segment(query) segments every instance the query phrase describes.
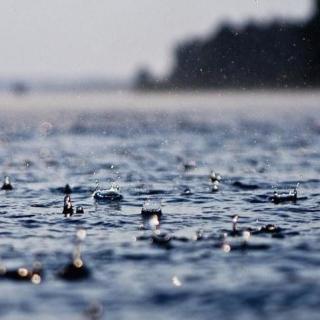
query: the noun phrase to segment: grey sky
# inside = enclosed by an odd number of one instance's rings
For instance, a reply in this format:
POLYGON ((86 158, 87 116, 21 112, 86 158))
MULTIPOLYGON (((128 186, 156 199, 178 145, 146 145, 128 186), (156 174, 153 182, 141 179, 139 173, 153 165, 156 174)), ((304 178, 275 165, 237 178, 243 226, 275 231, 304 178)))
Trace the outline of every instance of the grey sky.
POLYGON ((132 75, 139 66, 145 65, 155 72, 163 74, 172 62, 172 50, 177 42, 194 35, 204 36, 213 31, 220 22, 227 20, 240 23, 246 19, 266 20, 276 17, 303 18, 312 11, 312 0, 30 0, 26 1, 16 0, 0 0, 0 39, 1 43, 0 66, 0 77, 70 77, 97 76, 123 78, 132 75))

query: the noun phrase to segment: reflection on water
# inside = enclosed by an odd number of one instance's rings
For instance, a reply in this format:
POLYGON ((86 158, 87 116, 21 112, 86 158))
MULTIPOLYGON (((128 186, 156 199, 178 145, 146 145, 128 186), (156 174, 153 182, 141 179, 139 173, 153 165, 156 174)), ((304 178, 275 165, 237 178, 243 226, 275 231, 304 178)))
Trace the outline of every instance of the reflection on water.
MULTIPOLYGON (((9 112, 1 111, 0 152, 0 166, 3 179, 8 176, 13 189, 5 188, 0 192, 0 264, 13 271, 40 261, 44 274, 38 287, 1 277, 0 317, 4 319, 55 319, 58 305, 60 314, 69 319, 143 319, 151 316, 155 319, 214 319, 248 319, 317 318, 319 289, 318 280, 320 221, 319 216, 320 111, 313 93, 304 97, 276 94, 279 99, 266 99, 266 94, 237 97, 230 93, 224 99, 219 95, 159 97, 154 100, 149 96, 150 109, 133 106, 147 102, 141 97, 121 101, 129 110, 110 108, 112 102, 117 107, 116 99, 106 102, 107 108, 93 104, 90 109, 71 104, 69 109, 40 109, 40 100, 35 99, 35 108, 26 112, 19 104, 26 106, 32 101, 15 100, 16 108, 9 112), (114 196, 99 202, 92 197, 98 179, 101 186, 118 185, 122 190, 100 188, 100 193, 114 196), (83 208, 84 214, 63 215, 63 207, 72 205, 83 208), (80 241, 74 249, 74 234, 86 231, 87 237, 80 254, 80 241), (76 273, 82 281, 66 282, 76 273), (297 197, 293 192, 298 182, 297 197), (192 101, 193 106, 183 110, 192 101), (115 192, 122 196, 114 199, 115 192), (64 202, 65 193, 70 195, 64 202)), ((42 108, 54 102, 43 99, 42 108)))

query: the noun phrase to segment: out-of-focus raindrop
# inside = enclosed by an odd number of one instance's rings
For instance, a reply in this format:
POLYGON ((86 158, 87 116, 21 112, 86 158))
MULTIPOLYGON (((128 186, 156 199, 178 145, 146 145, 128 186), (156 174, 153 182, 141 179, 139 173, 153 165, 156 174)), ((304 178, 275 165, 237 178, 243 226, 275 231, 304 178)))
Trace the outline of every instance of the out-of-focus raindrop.
POLYGON ((51 132, 53 128, 53 126, 50 122, 46 121, 42 122, 39 126, 39 131, 40 135, 45 136, 49 135, 51 132))
POLYGON ((182 284, 178 277, 177 276, 173 276, 172 278, 172 282, 175 287, 181 287, 182 285, 182 284))

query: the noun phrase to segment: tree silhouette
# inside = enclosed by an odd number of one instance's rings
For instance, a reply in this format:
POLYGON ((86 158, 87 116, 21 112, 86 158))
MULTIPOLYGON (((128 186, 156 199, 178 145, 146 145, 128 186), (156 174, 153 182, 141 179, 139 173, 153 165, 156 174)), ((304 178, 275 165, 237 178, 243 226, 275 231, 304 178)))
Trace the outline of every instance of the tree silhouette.
POLYGON ((155 82, 150 74, 146 72, 140 74, 138 88, 197 88, 238 87, 242 88, 263 87, 277 87, 281 88, 292 87, 311 87, 320 85, 320 0, 315 0, 314 4, 315 8, 313 16, 306 23, 283 23, 277 22, 267 25, 261 25, 249 24, 241 29, 226 24, 221 26, 218 32, 204 40, 196 39, 190 40, 177 47, 175 53, 175 64, 167 80, 155 82))

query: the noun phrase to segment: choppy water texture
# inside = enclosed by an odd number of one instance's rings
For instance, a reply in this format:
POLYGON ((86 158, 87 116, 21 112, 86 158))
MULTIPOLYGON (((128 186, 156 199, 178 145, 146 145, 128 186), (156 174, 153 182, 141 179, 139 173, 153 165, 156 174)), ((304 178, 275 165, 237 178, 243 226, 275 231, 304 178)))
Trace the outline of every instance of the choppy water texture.
POLYGON ((317 95, 310 94, 234 95, 225 93, 196 98, 189 96, 134 96, 113 98, 112 102, 100 98, 99 106, 87 100, 88 106, 76 107, 84 101, 79 97, 53 108, 51 99, 33 101, 30 97, 11 98, 1 102, 0 173, 11 177, 14 191, 0 193, 0 262, 10 268, 32 265, 34 261, 41 261, 46 275, 40 285, 1 280, 0 319, 96 319, 91 311, 97 307, 102 319, 305 319, 318 319, 320 308, 320 188, 320 112, 317 95), (231 251, 221 249, 219 235, 231 228, 231 216, 239 214, 239 228, 276 224, 285 229, 284 237, 275 238, 268 234, 253 235, 248 243, 253 245, 265 244, 259 249, 234 250, 243 242, 242 238, 230 238, 231 251), (92 274, 91 279, 70 283, 56 277, 56 272, 69 262, 74 248, 74 234, 79 227, 88 230, 82 255, 92 274), (177 238, 172 240, 170 248, 152 244, 149 238, 151 231, 142 229, 141 208, 145 199, 161 199, 163 216, 160 227, 161 233, 169 233, 177 238), (96 203, 92 197, 97 179, 106 189, 113 181, 120 185, 123 198, 120 202, 96 203), (71 185, 73 203, 84 207, 85 215, 66 218, 62 215, 63 197, 62 189, 67 182, 71 185), (274 204, 269 199, 275 189, 287 191, 295 187, 299 183, 298 202, 274 204), (219 192, 212 192, 209 177, 210 169, 219 172, 222 177, 219 192), (196 161, 196 168, 185 172, 183 162, 196 161), (196 241, 195 233, 203 229, 204 240, 196 241))

